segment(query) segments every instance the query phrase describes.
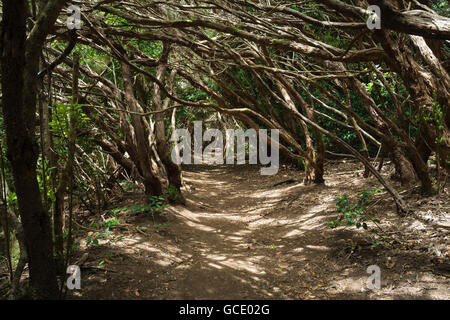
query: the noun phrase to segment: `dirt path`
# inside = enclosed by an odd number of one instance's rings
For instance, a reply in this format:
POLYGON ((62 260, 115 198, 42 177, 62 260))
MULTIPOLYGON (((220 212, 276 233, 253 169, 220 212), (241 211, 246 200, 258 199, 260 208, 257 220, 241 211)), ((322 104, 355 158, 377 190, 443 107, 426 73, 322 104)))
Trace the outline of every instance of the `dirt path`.
MULTIPOLYGON (((386 197, 380 197, 376 209, 386 222, 384 227, 401 229, 418 242, 407 242, 389 247, 380 246, 372 248, 367 236, 352 229, 329 229, 326 223, 336 215, 333 199, 344 193, 354 194, 368 184, 376 185, 376 181, 359 178, 358 167, 351 165, 329 169, 326 185, 303 185, 301 172, 282 170, 277 176, 260 176, 258 167, 194 167, 185 172, 187 205, 167 208, 164 215, 168 221, 155 223, 151 217, 140 215, 127 220, 131 226, 127 232, 115 231, 124 238, 116 242, 101 241, 99 246, 88 246, 89 258, 83 269, 82 290, 69 293, 73 298, 118 299, 380 299, 418 298, 423 299, 450 299, 448 230, 424 224, 425 231, 410 227, 417 220, 405 218, 401 222, 392 209, 392 202, 386 197), (378 265, 382 271, 382 288, 378 291, 368 290, 366 286, 367 275, 366 270, 369 265, 378 265), (435 255, 423 238, 429 239, 434 234, 439 254, 435 255), (274 186, 290 177, 297 181, 274 186), (355 173, 349 180, 349 171, 355 173)), ((449 216, 446 210, 443 223, 437 216, 433 221, 446 224, 449 216)))

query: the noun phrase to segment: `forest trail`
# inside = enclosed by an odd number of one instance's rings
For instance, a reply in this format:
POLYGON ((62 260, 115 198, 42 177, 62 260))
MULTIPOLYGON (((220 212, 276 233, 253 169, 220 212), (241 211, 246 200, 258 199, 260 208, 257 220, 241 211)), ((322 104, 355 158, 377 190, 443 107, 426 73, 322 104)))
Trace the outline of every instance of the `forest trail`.
MULTIPOLYGON (((151 217, 140 215, 126 219, 131 226, 127 232, 117 230, 124 238, 116 242, 101 241, 99 245, 88 247, 89 259, 82 269, 82 291, 69 293, 76 299, 309 299, 394 299, 411 298, 426 299, 449 299, 449 278, 448 251, 441 249, 445 259, 438 259, 424 250, 424 242, 400 250, 400 246, 371 248, 367 235, 355 229, 329 229, 327 224, 336 214, 334 199, 344 193, 354 194, 366 185, 378 185, 374 180, 361 178, 359 164, 346 163, 327 169, 326 185, 302 185, 303 173, 283 168, 277 176, 261 176, 258 167, 248 166, 193 167, 183 172, 187 205, 170 207, 163 214, 167 221, 154 222, 151 217), (382 271, 382 289, 378 291, 367 290, 367 266, 379 265, 382 271), (291 178, 296 180, 273 186, 291 178), (354 172, 353 178, 348 178, 348 171, 354 172)), ((385 219, 387 228, 399 221, 393 210, 391 199, 381 196, 376 207, 385 219)), ((417 237, 427 237, 434 229, 426 225, 428 234, 417 230, 417 237)), ((401 227, 407 229, 411 227, 411 221, 404 217, 401 227)), ((448 244, 448 231, 446 237, 436 239, 437 243, 448 244)))

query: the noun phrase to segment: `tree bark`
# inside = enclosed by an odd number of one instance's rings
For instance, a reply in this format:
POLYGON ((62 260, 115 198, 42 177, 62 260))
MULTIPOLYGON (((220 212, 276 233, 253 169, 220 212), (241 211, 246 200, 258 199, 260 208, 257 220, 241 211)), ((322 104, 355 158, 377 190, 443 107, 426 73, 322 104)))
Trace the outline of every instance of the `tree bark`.
MULTIPOLYGON (((148 141, 148 134, 146 134, 144 125, 141 116, 136 114, 131 114, 131 120, 134 130, 134 137, 136 145, 136 152, 138 167, 140 173, 144 179, 145 193, 153 195, 160 195, 162 192, 162 186, 160 181, 153 171, 150 155, 151 151, 148 141)), ((137 100, 136 100, 133 89, 131 72, 129 66, 125 62, 121 62, 125 96, 130 111, 139 113, 137 100)))
POLYGON ((60 10, 65 1, 49 1, 40 16, 35 26, 27 39, 26 28, 26 15, 27 4, 25 0, 3 0, 2 38, 2 59, 1 63, 3 99, 2 104, 7 140, 7 156, 11 164, 18 201, 19 212, 25 235, 26 249, 28 253, 31 284, 36 298, 43 299, 56 299, 58 295, 55 262, 53 256, 53 247, 49 215, 43 208, 37 178, 36 167, 39 150, 35 137, 36 88, 40 52, 49 28, 53 25, 60 10))
MULTIPOLYGON (((157 113, 155 116, 155 126, 156 148, 162 162, 166 170, 169 185, 168 186, 168 197, 170 202, 175 203, 180 203, 184 204, 185 200, 181 192, 182 183, 181 172, 181 168, 172 161, 170 149, 166 137, 164 120, 165 114, 163 113, 157 113)), ((165 44, 163 55, 160 60, 160 64, 158 67, 156 76, 158 80, 163 81, 167 73, 167 64, 171 45, 165 44)), ((155 84, 153 92, 153 103, 156 111, 160 111, 166 109, 170 101, 170 98, 166 98, 164 102, 161 99, 161 90, 159 86, 155 84)), ((173 84, 177 71, 174 69, 171 73, 169 79, 170 85, 173 89, 173 84)))

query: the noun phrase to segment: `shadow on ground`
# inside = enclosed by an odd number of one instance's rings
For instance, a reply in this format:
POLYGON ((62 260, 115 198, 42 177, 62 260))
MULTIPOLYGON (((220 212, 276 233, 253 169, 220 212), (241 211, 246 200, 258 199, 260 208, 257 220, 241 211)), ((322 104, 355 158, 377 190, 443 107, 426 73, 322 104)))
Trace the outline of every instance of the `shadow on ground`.
POLYGON ((281 170, 277 176, 261 176, 257 166, 192 167, 184 173, 187 206, 170 207, 164 212, 167 222, 155 225, 151 217, 137 217, 128 221, 128 231, 118 231, 124 239, 113 243, 104 241, 98 246, 86 247, 89 257, 82 270, 82 290, 69 292, 70 298, 77 299, 449 299, 449 289, 448 232, 425 225, 421 231, 407 229, 416 221, 413 217, 400 219, 395 213, 390 199, 382 195, 374 208, 386 231, 401 235, 392 243, 387 242, 373 248, 373 235, 353 229, 328 229, 328 223, 336 214, 334 198, 345 193, 354 194, 369 185, 378 185, 375 180, 361 178, 357 164, 327 168, 326 185, 302 185, 302 173, 287 169, 281 170), (366 271, 369 265, 378 265, 381 271, 381 290, 369 290, 366 283, 369 275, 366 271), (430 240, 430 232, 436 236, 441 253, 437 256, 425 239, 430 240), (296 182, 273 186, 293 177, 296 182))

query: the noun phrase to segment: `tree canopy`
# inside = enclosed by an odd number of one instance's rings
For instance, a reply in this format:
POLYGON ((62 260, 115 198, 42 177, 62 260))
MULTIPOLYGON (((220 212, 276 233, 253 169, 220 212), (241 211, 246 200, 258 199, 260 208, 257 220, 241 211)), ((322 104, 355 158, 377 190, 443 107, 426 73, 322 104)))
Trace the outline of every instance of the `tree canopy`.
MULTIPOLYGON (((363 165, 365 178, 373 176, 389 194, 400 215, 411 213, 411 208, 399 192, 399 186, 410 188, 419 183, 423 197, 440 192, 441 185, 430 165, 433 158, 438 177, 450 175, 450 22, 448 1, 323 0, 307 1, 261 0, 131 0, 125 1, 103 0, 3 0, 1 7, 1 86, 2 184, 4 209, 3 230, 14 229, 21 244, 20 260, 14 274, 10 263, 12 288, 17 290, 24 265, 28 262, 35 296, 41 298, 60 298, 57 277, 68 263, 74 240, 73 227, 74 205, 83 205, 97 215, 107 206, 108 200, 127 181, 141 186, 146 197, 162 197, 173 205, 186 204, 182 166, 173 162, 171 156, 174 145, 171 136, 176 127, 192 129, 196 120, 225 132, 226 128, 263 130, 278 129, 281 161, 305 172, 304 184, 327 184, 325 162, 330 158, 354 158, 363 165), (380 171, 384 157, 394 165, 393 181, 380 171), (368 8, 374 5, 380 8, 381 16, 374 16, 368 8), (372 19, 379 19, 380 28, 367 28, 372 19)), ((269 135, 269 144, 275 143, 269 135)))

